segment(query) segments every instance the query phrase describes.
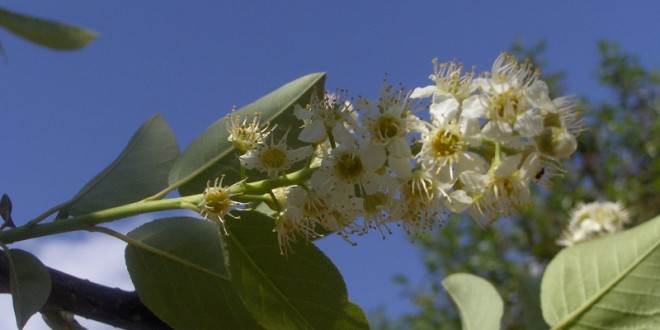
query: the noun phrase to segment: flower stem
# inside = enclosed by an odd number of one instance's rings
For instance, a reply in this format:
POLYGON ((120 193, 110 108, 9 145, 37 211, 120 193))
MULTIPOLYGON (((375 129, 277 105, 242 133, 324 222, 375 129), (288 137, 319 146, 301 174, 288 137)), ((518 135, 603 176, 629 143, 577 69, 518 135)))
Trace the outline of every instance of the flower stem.
POLYGON ((87 230, 96 225, 135 215, 160 211, 179 209, 191 209, 198 203, 202 194, 164 200, 148 201, 141 201, 116 207, 98 211, 68 219, 59 220, 43 224, 35 224, 31 223, 6 231, 0 232, 0 241, 7 244, 19 241, 61 233, 82 230, 87 230))
MULTIPOLYGON (((202 194, 160 200, 153 200, 149 199, 86 214, 67 219, 63 219, 43 224, 37 224, 46 217, 42 215, 22 226, 8 230, 0 232, 0 241, 6 244, 29 239, 67 232, 83 230, 89 230, 96 225, 136 215, 161 211, 181 209, 187 209, 198 212, 198 204, 202 198, 202 194)), ((229 187, 231 194, 245 194, 252 195, 269 194, 272 189, 292 184, 304 183, 317 168, 307 168, 281 177, 248 183, 244 182, 229 187)), ((51 214, 53 210, 49 210, 46 214, 51 214)))

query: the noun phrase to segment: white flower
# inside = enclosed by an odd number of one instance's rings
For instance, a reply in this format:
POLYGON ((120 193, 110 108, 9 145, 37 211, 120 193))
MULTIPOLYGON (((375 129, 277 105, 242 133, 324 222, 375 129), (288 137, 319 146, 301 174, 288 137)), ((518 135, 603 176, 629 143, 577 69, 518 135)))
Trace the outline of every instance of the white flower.
MULTIPOLYGON (((410 99, 410 94, 401 87, 397 89, 383 81, 378 101, 372 101, 361 98, 357 101, 360 108, 365 111, 362 117, 365 138, 362 142, 360 148, 361 155, 370 168, 379 168, 389 161, 390 166, 404 161, 409 163, 412 156, 409 143, 405 136, 411 133, 420 133, 423 128, 422 121, 413 114, 420 110, 421 104, 410 99)), ((394 165, 394 171, 398 170, 394 165)))
POLYGON ((519 63, 514 56, 503 53, 496 59, 490 77, 476 78, 475 83, 480 86, 479 104, 472 102, 468 106, 469 112, 491 120, 484 128, 484 136, 494 141, 506 143, 514 132, 523 137, 532 137, 540 134, 544 126, 543 113, 535 105, 539 104, 540 86, 545 85, 537 80, 539 73, 529 62, 519 63), (480 105, 483 109, 476 110, 480 105), (530 96, 536 98, 530 100, 530 96))
POLYGON ((358 148, 357 140, 353 139, 348 139, 332 150, 326 158, 322 159, 320 168, 313 174, 311 179, 312 187, 317 190, 325 193, 340 194, 350 196, 355 196, 356 185, 360 191, 369 194, 375 192, 381 179, 376 168, 370 167, 370 163, 365 160, 358 148))
POLYGON ((438 103, 446 99, 451 98, 455 99, 459 103, 471 95, 475 87, 472 83, 475 71, 464 73, 464 65, 455 61, 439 64, 437 58, 433 58, 434 74, 428 78, 437 84, 421 88, 416 88, 411 96, 413 98, 425 98, 433 95, 433 103, 438 103))
POLYGON ((469 146, 478 147, 481 143, 481 137, 479 125, 476 119, 464 117, 457 119, 456 112, 449 112, 446 116, 440 113, 433 114, 433 122, 429 125, 429 131, 422 134, 422 150, 415 156, 421 161, 423 168, 438 174, 442 169, 449 168, 449 179, 453 182, 458 175, 463 172, 469 170, 474 170, 477 165, 477 155, 468 151, 469 146))
POLYGON ((399 197, 392 209, 391 219, 398 219, 402 220, 404 229, 408 234, 418 234, 431 229, 436 225, 442 225, 446 214, 445 201, 449 196, 445 190, 450 187, 431 177, 428 172, 421 170, 414 170, 406 177, 400 178, 399 197))
POLYGON ((353 129, 358 128, 357 117, 350 102, 344 98, 347 91, 341 91, 336 94, 328 94, 327 92, 322 100, 318 100, 314 93, 309 105, 304 108, 296 105, 294 109, 294 115, 304 122, 304 127, 298 137, 300 141, 316 144, 323 142, 328 136, 332 136, 336 139, 349 133, 347 126, 353 129))
POLYGON ((246 115, 241 122, 241 116, 233 109, 231 113, 225 119, 228 132, 230 133, 228 141, 232 142, 234 147, 243 153, 255 148, 258 144, 263 142, 268 135, 275 127, 269 129, 267 124, 262 126, 260 123, 260 113, 256 113, 252 114, 252 121, 248 123, 246 115))
MULTIPOLYGON (((318 219, 311 217, 305 215, 305 200, 299 196, 293 198, 289 198, 291 191, 304 190, 299 187, 288 187, 274 193, 280 205, 284 205, 284 210, 279 212, 275 220, 275 226, 273 231, 277 233, 280 250, 281 254, 285 255, 292 250, 291 243, 295 243, 301 237, 307 240, 321 236, 315 232, 315 228, 318 223, 318 219)), ((300 191, 294 193, 300 195, 300 191)))
POLYGON ((528 184, 529 180, 528 176, 533 173, 538 164, 530 160, 521 163, 523 155, 519 154, 504 157, 498 163, 492 164, 487 173, 481 173, 477 171, 468 171, 461 173, 460 178, 461 185, 467 194, 473 201, 470 210, 472 217, 476 220, 485 219, 489 224, 502 216, 506 217, 515 214, 519 210, 531 206, 531 199, 528 184))
POLYGON ((564 246, 570 246, 592 239, 608 235, 620 231, 624 229, 624 225, 630 221, 628 212, 620 202, 594 202, 589 204, 579 203, 573 210, 570 216, 571 218, 568 227, 564 232, 561 239, 557 243, 564 246))
POLYGON ((260 143, 254 149, 250 150, 245 154, 239 157, 241 164, 248 169, 256 169, 262 172, 268 173, 269 176, 274 177, 290 168, 295 163, 311 156, 314 150, 311 146, 305 146, 295 149, 290 149, 285 142, 289 131, 276 143, 272 134, 270 143, 260 143))
POLYGON ((396 194, 398 182, 394 176, 383 175, 378 182, 378 190, 375 192, 367 194, 363 196, 364 224, 364 231, 367 232, 369 228, 377 229, 383 237, 385 237, 384 230, 391 235, 392 232, 386 224, 393 221, 390 215, 390 211, 396 203, 394 197, 396 194))
POLYGON ((223 176, 222 178, 216 178, 212 186, 208 181, 202 198, 198 205, 201 214, 204 218, 217 224, 222 232, 226 235, 228 235, 225 225, 224 217, 227 215, 231 217, 230 211, 245 204, 231 200, 232 194, 231 195, 229 187, 222 187, 223 176))
POLYGON ((578 102, 574 96, 564 96, 551 100, 549 96, 549 91, 547 86, 544 82, 537 80, 525 91, 526 97, 533 106, 541 111, 544 117, 544 125, 563 129, 573 135, 578 135, 583 129, 583 125, 580 112, 578 106, 578 102))
POLYGON ((390 193, 378 192, 363 197, 364 219, 364 231, 367 232, 370 227, 378 230, 384 238, 383 227, 390 235, 392 232, 386 224, 391 221, 390 216, 388 211, 393 204, 393 199, 390 193))
POLYGON ((329 231, 335 231, 351 244, 356 244, 348 239, 349 235, 355 233, 364 233, 363 229, 354 222, 357 217, 363 214, 363 203, 362 199, 348 196, 341 194, 320 194, 314 191, 310 191, 297 187, 291 190, 288 200, 287 208, 297 209, 300 222, 304 223, 313 230, 316 224, 320 225, 325 229, 329 231))

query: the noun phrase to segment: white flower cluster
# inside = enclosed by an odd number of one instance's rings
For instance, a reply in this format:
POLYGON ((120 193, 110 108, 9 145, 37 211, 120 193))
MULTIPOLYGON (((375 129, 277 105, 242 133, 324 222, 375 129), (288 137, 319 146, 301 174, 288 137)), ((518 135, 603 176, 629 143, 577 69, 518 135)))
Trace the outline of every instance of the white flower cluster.
POLYGON ((361 97, 355 102, 349 102, 344 91, 334 94, 326 94, 323 99, 312 99, 309 105, 295 108, 294 115, 305 123, 298 139, 311 145, 293 150, 286 146, 286 136, 277 141, 266 138, 270 131, 261 127, 256 118, 250 125, 236 120, 238 135, 252 137, 254 141, 240 145, 251 145, 239 159, 244 167, 265 172, 274 177, 285 173, 293 163, 314 157, 309 163, 318 167, 308 183, 300 183, 279 191, 276 226, 283 254, 299 237, 310 239, 326 231, 337 232, 348 241, 351 234, 364 234, 371 228, 389 232, 388 224, 401 223, 407 233, 415 234, 441 224, 449 212, 468 212, 480 223, 488 223, 530 205, 529 182, 546 182, 547 178, 561 173, 561 160, 570 156, 576 149, 576 136, 582 128, 576 103, 571 97, 550 98, 547 85, 539 78, 539 73, 528 62, 520 63, 512 55, 502 54, 496 59, 491 71, 478 76, 455 61, 441 64, 434 60, 433 85, 410 91, 383 83, 378 100, 369 100, 361 97))
POLYGON ((618 232, 624 229, 624 225, 630 221, 630 217, 628 212, 620 202, 594 202, 588 204, 580 203, 575 207, 571 213, 569 225, 561 237, 556 243, 563 246, 572 246, 579 243, 618 232))

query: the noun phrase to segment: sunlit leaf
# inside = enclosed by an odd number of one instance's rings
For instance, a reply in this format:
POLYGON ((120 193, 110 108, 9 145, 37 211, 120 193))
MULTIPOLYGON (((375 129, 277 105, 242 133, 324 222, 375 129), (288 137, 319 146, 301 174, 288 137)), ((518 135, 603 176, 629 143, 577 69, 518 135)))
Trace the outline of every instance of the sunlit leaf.
MULTIPOLYGON (((221 175, 225 175, 224 184, 236 183, 240 178, 239 169, 238 153, 227 139, 229 135, 226 118, 222 118, 211 125, 183 151, 182 155, 175 163, 169 176, 169 184, 178 187, 181 195, 199 194, 206 187, 207 181, 212 180, 221 175)), ((294 118, 292 110, 295 104, 304 105, 308 103, 313 92, 323 93, 325 73, 316 73, 301 77, 283 86, 254 102, 236 111, 243 119, 247 114, 261 113, 261 123, 278 124, 278 128, 274 131, 275 136, 280 137, 290 128, 290 145, 294 146, 302 123, 294 118)))
POLYGON ((660 323, 660 216, 648 222, 620 233, 562 250, 550 263, 543 277, 541 287, 541 301, 543 315, 547 323, 555 328, 586 329, 656 329, 660 323))
POLYGON ((9 252, 10 276, 10 289, 12 296, 15 315, 18 329, 22 329, 25 325, 31 316, 41 309, 46 302, 50 294, 51 288, 51 278, 47 268, 38 258, 26 251, 12 248, 9 252))
POLYGON ((179 152, 178 143, 171 129, 158 113, 152 117, 138 129, 120 155, 105 169, 86 184, 69 202, 65 210, 72 215, 77 215, 126 204, 140 200, 155 194, 167 186, 167 177, 173 163, 179 152))
POLYGON ((34 43, 53 49, 60 50, 75 50, 83 47, 96 38, 97 34, 90 30, 63 23, 29 16, 13 12, 0 8, 0 25, 15 34, 34 43))
POLYGON ((503 313, 503 303, 501 298, 495 288, 487 281, 477 276, 469 274, 460 273, 451 275, 441 282, 443 287, 451 298, 459 313, 462 323, 462 329, 467 330, 477 330, 500 329, 500 324, 503 313))
POLYGON ((128 245, 125 251, 126 262, 129 273, 138 294, 143 302, 154 314, 174 328, 179 329, 260 329, 245 308, 229 280, 229 275, 226 269, 217 225, 195 218, 177 217, 156 220, 140 227, 129 233, 130 237, 157 250, 150 251, 138 246, 128 245))
POLYGON ((358 306, 349 302, 345 285, 342 276, 332 262, 317 248, 311 243, 303 242, 295 245, 286 257, 280 254, 277 237, 273 230, 273 219, 261 213, 250 211, 240 213, 240 220, 228 222, 230 235, 222 238, 227 242, 229 261, 233 284, 246 306, 263 326, 270 329, 368 329, 368 323, 364 314, 358 306))

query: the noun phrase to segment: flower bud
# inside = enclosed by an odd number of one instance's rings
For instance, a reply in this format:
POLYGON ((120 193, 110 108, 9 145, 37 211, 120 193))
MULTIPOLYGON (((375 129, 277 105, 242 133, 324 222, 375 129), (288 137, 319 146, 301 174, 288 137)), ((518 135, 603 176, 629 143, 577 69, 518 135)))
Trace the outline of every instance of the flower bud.
POLYGON ((555 127, 546 127, 540 135, 535 138, 540 152, 553 157, 562 158, 568 158, 574 153, 577 148, 577 141, 575 137, 565 130, 555 127))

